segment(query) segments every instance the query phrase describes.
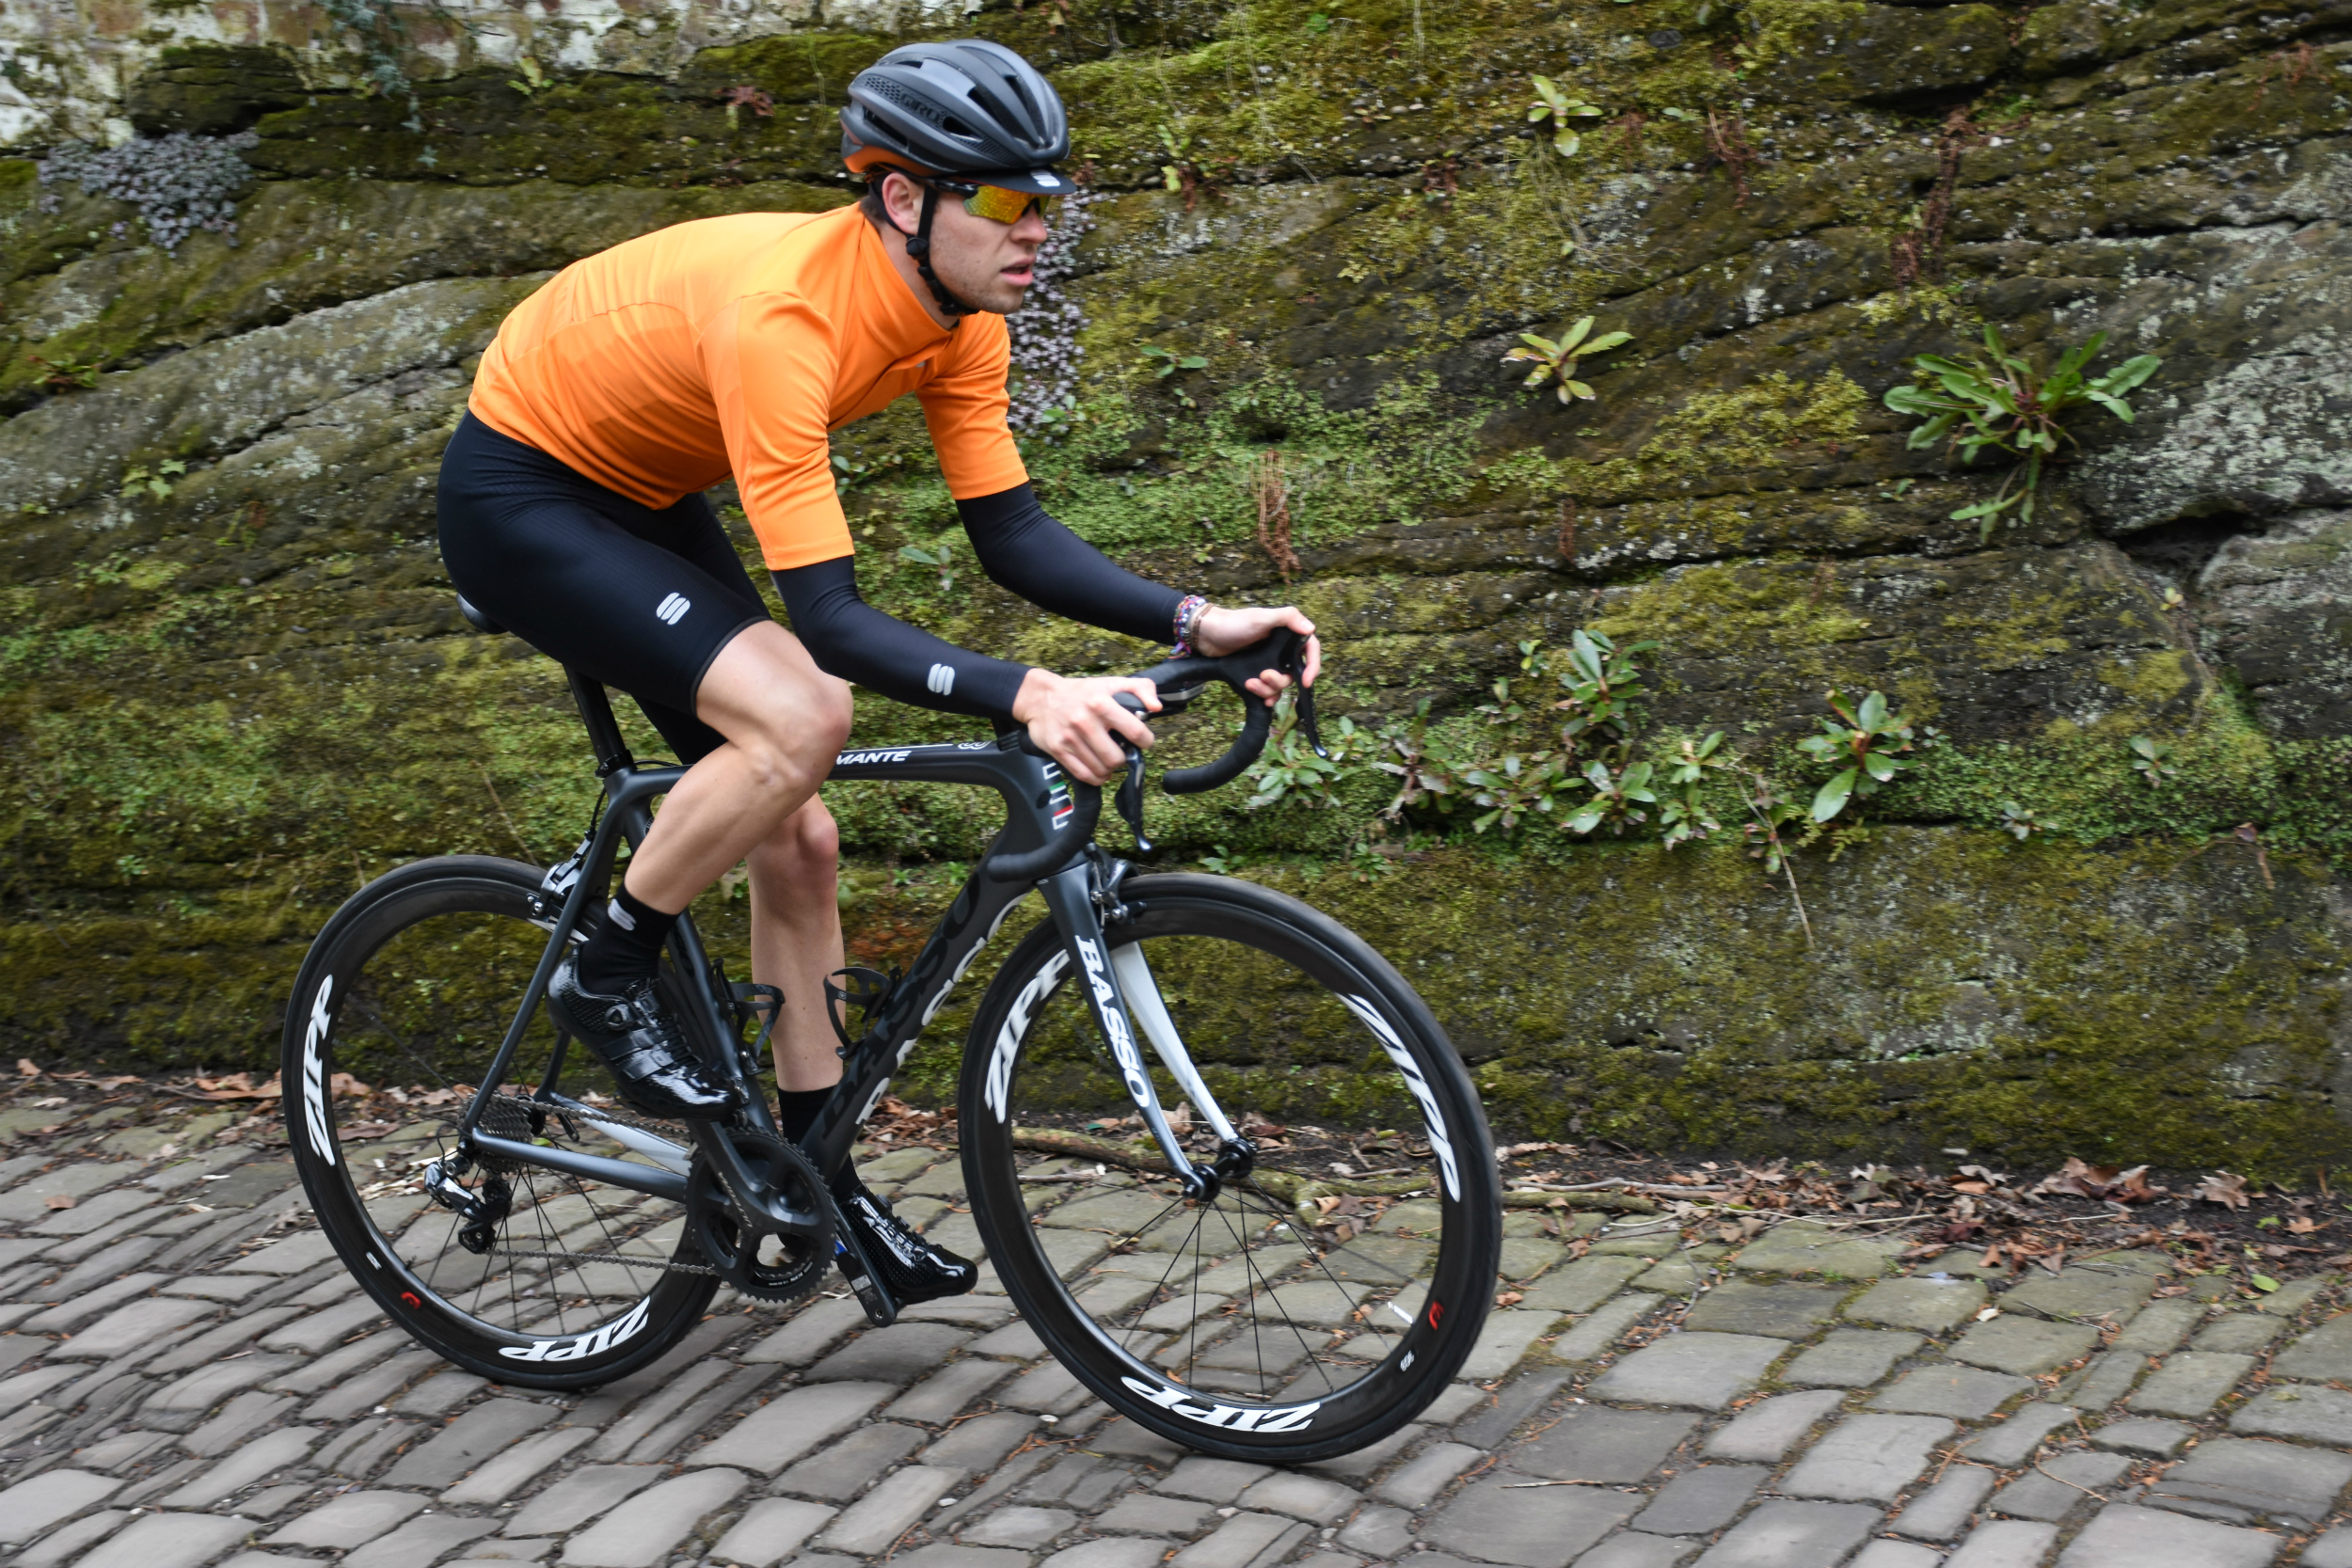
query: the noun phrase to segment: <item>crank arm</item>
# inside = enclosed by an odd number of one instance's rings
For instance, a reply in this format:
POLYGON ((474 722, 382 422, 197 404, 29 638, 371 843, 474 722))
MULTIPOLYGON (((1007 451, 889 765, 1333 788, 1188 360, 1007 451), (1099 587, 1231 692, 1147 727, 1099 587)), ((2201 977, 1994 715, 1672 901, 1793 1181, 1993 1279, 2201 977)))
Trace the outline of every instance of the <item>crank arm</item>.
POLYGON ((773 1187, 754 1175, 722 1127, 708 1122, 693 1124, 696 1146, 709 1161, 728 1196, 749 1214, 755 1214, 787 1230, 820 1237, 827 1227, 837 1237, 844 1230, 830 1196, 826 1194, 820 1175, 815 1184, 820 1195, 820 1208, 815 1211, 795 1210, 784 1204, 773 1187))
POLYGON ((1100 1034, 1111 1052, 1128 1094, 1188 1198, 1214 1197, 1217 1178, 1195 1165, 1185 1155, 1160 1105, 1132 1029, 1115 967, 1109 958, 1092 897, 1093 867, 1083 863, 1046 879, 1039 885, 1086 995, 1100 1034))

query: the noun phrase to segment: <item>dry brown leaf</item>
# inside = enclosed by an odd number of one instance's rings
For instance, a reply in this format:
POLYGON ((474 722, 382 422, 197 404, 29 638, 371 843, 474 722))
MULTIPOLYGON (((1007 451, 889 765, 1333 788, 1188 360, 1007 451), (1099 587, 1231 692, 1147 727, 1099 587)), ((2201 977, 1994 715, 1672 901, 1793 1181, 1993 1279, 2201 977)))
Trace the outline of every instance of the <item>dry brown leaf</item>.
POLYGON ((205 1099, 213 1101, 265 1100, 281 1098, 282 1092, 279 1078, 274 1074, 265 1084, 256 1086, 248 1073, 240 1072, 221 1078, 198 1077, 194 1081, 205 1099))
POLYGON ((2234 1210, 2250 1206, 2250 1197, 2247 1191, 2247 1178, 2223 1171, 2217 1171, 2207 1176, 2191 1196, 2197 1200, 2219 1204, 2234 1210))
POLYGON ((46 1209, 56 1211, 69 1210, 75 1207, 76 1200, 72 1195, 60 1193, 52 1195, 44 1199, 46 1209))
POLYGON ((2320 1227, 2309 1218, 2299 1216, 2286 1222, 2285 1228, 2290 1234, 2300 1235, 2310 1235, 2314 1233, 2320 1227))
POLYGON ((2162 1187, 2152 1187, 2144 1180, 2148 1166, 2143 1164, 2126 1169, 2091 1165, 2077 1158, 2068 1157, 2061 1170, 2044 1179, 2030 1191, 2035 1195, 2057 1194, 2078 1196, 2097 1201, 2110 1200, 2127 1203, 2151 1201, 2169 1190, 2162 1187))
POLYGON ((1525 1298, 1522 1291, 1507 1291, 1498 1294, 1494 1303, 1498 1307, 1506 1308, 1517 1306, 1525 1298))
POLYGON ((18 1058, 16 1065, 17 1070, 22 1077, 34 1078, 41 1075, 41 1069, 27 1058, 18 1058))

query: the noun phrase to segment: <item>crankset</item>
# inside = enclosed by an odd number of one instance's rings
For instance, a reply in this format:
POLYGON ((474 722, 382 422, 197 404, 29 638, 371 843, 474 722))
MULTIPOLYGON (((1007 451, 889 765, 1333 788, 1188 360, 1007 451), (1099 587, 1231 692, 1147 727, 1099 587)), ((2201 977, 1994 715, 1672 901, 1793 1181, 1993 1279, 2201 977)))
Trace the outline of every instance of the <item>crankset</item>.
POLYGON ((834 1257, 834 1211, 821 1177, 794 1145, 764 1132, 732 1127, 714 1135, 730 1141, 751 1189, 739 1193, 723 1154, 715 1160, 708 1148, 697 1148, 690 1166, 685 1201, 688 1230, 718 1275, 746 1295, 768 1301, 791 1301, 810 1292, 824 1277, 834 1257))

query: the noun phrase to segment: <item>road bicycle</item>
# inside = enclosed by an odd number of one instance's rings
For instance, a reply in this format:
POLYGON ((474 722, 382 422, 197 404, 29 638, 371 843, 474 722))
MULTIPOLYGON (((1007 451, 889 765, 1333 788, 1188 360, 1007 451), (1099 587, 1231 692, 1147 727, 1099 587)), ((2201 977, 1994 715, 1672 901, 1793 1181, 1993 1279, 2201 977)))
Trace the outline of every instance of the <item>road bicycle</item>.
MULTIPOLYGON (((1138 1425, 1211 1454, 1294 1463, 1351 1451, 1396 1431, 1441 1391, 1476 1342, 1494 1291, 1502 1230, 1498 1172, 1478 1097, 1450 1040, 1408 983, 1359 937, 1299 900, 1235 878, 1149 871, 1096 845, 1103 791, 1068 777, 1018 731, 993 739, 843 751, 829 777, 971 785, 1002 797, 1005 824, 905 972, 842 971, 828 987, 845 1068, 840 1085, 799 1144, 781 1136, 759 1078, 781 993, 728 979, 687 916, 678 922, 658 983, 707 1065, 744 1088, 745 1108, 727 1122, 667 1123, 628 1111, 599 1062, 552 1023, 542 996, 560 957, 601 918, 620 850, 644 836, 653 804, 686 770, 632 757, 601 685, 566 670, 603 785, 586 834, 553 869, 473 854, 423 859, 377 877, 338 910, 308 950, 281 1047, 291 1142, 310 1201, 342 1262, 398 1324, 453 1364, 510 1386, 588 1388, 648 1365, 691 1331, 723 1284, 759 1301, 790 1301, 816 1290, 837 1263, 875 1325, 899 1314, 858 1233, 841 1226, 826 1184, 950 993, 1032 892, 1045 913, 1015 942, 979 1002, 962 1050, 956 1122, 970 1215, 1003 1288, 1049 1350, 1097 1397, 1138 1425)), ((1168 713, 1270 667, 1295 671, 1301 649, 1287 631, 1240 655, 1175 658, 1148 671, 1168 713)), ((1267 705, 1246 694, 1243 733, 1216 762, 1163 775, 1172 794, 1210 789, 1239 776, 1267 741, 1267 705)), ((1132 751, 1116 800, 1143 852, 1143 758, 1132 751)))

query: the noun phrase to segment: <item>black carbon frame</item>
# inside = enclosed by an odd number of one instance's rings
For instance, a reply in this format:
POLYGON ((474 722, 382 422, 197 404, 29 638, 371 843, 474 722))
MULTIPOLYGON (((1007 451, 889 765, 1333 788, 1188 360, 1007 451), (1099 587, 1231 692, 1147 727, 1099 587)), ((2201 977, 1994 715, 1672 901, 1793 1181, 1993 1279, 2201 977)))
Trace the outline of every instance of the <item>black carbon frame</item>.
MULTIPOLYGON (((900 982, 884 996, 865 1036, 844 1053, 844 1075, 800 1145, 811 1163, 829 1175, 847 1162, 858 1130, 877 1107, 920 1035, 991 938, 1033 887, 1041 891, 1127 1088, 1179 1180, 1192 1186, 1198 1179, 1156 1101, 1104 943, 1098 897, 1109 897, 1118 874, 1091 844, 1101 790, 1069 779, 1052 760, 1025 748, 1017 733, 995 740, 843 751, 829 774, 830 779, 945 783, 992 788, 1006 801, 1007 821, 900 982)), ((675 1201, 684 1197, 686 1179, 658 1166, 498 1137, 479 1128, 480 1115, 504 1080, 556 965, 592 901, 604 897, 622 844, 638 845, 651 827, 651 801, 676 786, 685 768, 639 766, 626 750, 603 689, 572 672, 572 689, 598 756, 607 809, 571 863, 577 870, 558 905, 552 885, 536 913, 549 926, 549 941, 509 1029, 460 1123, 459 1143, 495 1160, 547 1168, 675 1201)), ((726 1022, 733 1015, 690 916, 681 915, 671 939, 672 958, 697 1005, 689 1024, 707 1063, 745 1091, 745 1119, 761 1132, 780 1136, 756 1075, 726 1022)), ((696 1123, 693 1140, 739 1193, 764 1191, 719 1123, 696 1123)))

